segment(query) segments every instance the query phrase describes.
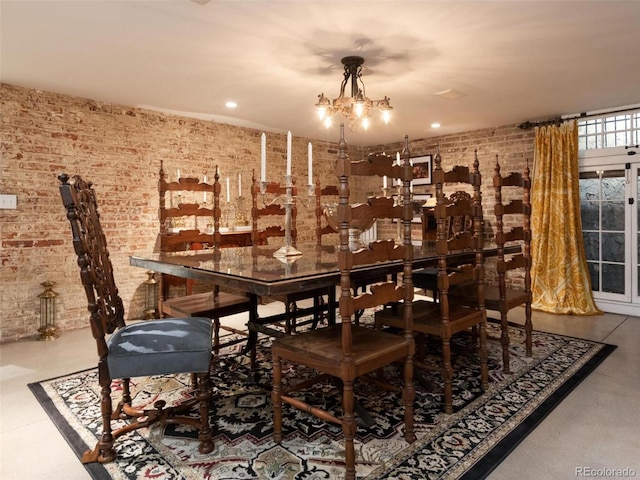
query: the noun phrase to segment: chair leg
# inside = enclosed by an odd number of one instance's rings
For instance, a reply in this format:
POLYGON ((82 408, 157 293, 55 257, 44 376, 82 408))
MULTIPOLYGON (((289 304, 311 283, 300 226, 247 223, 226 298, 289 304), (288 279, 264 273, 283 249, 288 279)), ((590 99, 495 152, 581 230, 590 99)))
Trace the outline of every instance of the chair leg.
POLYGON ((130 378, 126 378, 122 380, 122 404, 130 407, 132 403, 132 400, 130 390, 130 378))
POLYGON ((403 395, 405 428, 405 441, 412 443, 416 440, 414 429, 414 412, 415 390, 413 381, 414 373, 413 357, 410 353, 405 361, 403 395))
POLYGON ((486 322, 482 322, 479 326, 479 353, 481 376, 481 384, 483 391, 487 391, 489 387, 488 378, 488 356, 487 341, 486 326, 486 322))
POLYGON ((344 380, 343 385, 343 413, 342 426, 345 445, 345 465, 346 469, 345 480, 355 480, 355 454, 354 439, 356 431, 356 422, 354 416, 354 401, 353 380, 344 380))
POLYGON ((444 388, 444 392, 445 414, 453 414, 452 397, 452 386, 453 370, 451 362, 451 356, 450 339, 443 336, 442 339, 443 374, 444 388))
POLYGON ((200 443, 198 449, 199 453, 204 454, 211 453, 214 449, 214 444, 212 436, 212 430, 209 421, 209 409, 212 396, 212 390, 209 372, 198 373, 198 397, 199 403, 200 425, 198 439, 200 443))
MULTIPOLYGON (((252 329, 250 325, 249 326, 249 335, 248 340, 247 347, 250 351, 250 361, 251 369, 255 371, 257 368, 257 354, 258 332, 252 329)), ((258 297, 252 293, 249 298, 250 298, 249 317, 249 324, 253 323, 258 323, 258 297)))
POLYGON ((111 380, 106 369, 106 358, 101 360, 98 368, 100 373, 99 375, 101 388, 101 413, 103 425, 102 435, 93 450, 89 450, 84 453, 81 459, 82 463, 90 463, 94 462, 107 463, 116 459, 116 453, 113 447, 114 443, 114 438, 112 434, 111 420, 112 416, 111 380))
POLYGON ((289 335, 293 333, 294 329, 292 325, 292 301, 291 303, 287 297, 284 301, 285 305, 285 333, 289 335))
POLYGON ((510 342, 508 330, 509 330, 507 314, 507 310, 503 308, 501 311, 501 342, 502 350, 503 372, 506 374, 511 374, 510 369, 509 346, 510 342))
POLYGON ((282 406, 281 393, 282 395, 281 386, 281 369, 282 371, 281 358, 274 354, 272 359, 273 367, 273 382, 271 398, 272 399, 274 439, 275 443, 281 443, 283 438, 282 431, 282 406))
POLYGON ((219 334, 220 330, 220 320, 218 317, 214 317, 216 318, 213 318, 213 328, 214 334, 213 345, 213 349, 214 353, 218 354, 219 352, 220 342, 220 338, 219 334))
POLYGON ((294 301, 295 302, 291 302, 290 312, 291 318, 291 329, 293 333, 296 333, 297 329, 298 307, 296 302, 294 301))
POLYGON ((526 344, 526 356, 531 358, 532 354, 532 332, 533 330, 532 325, 532 312, 531 303, 527 302, 525 306, 525 322, 526 344))
POLYGON ((321 311, 324 304, 322 295, 314 295, 313 300, 314 311, 313 316, 313 321, 311 327, 311 329, 315 330, 320 322, 322 318, 321 311))

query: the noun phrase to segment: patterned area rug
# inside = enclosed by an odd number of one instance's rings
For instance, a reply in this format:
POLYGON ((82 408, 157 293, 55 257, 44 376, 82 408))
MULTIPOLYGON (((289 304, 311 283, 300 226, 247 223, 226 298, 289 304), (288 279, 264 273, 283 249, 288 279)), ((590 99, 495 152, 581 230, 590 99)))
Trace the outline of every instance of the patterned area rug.
MULTIPOLYGON (((384 391, 363 379, 356 383, 356 398, 374 423, 366 425, 360 416, 356 440, 357 473, 358 479, 477 479, 486 477, 549 412, 615 348, 611 345, 534 331, 534 358, 525 358, 522 330, 512 328, 511 375, 502 375, 500 343, 490 341, 490 390, 483 394, 480 389, 478 369, 474 359, 472 338, 460 336, 455 349, 466 354, 457 356, 454 380, 454 415, 442 414, 441 382, 438 374, 417 371, 415 419, 417 441, 410 445, 404 441, 402 411, 399 393, 384 391)), ((215 427, 215 451, 206 455, 198 454, 194 431, 182 426, 159 427, 130 433, 117 441, 117 460, 109 464, 91 464, 86 467, 93 479, 336 479, 344 477, 341 429, 284 405, 285 440, 280 445, 273 443, 270 398, 271 369, 268 342, 265 338, 259 350, 260 367, 257 372, 250 371, 248 358, 229 352, 221 356, 212 373, 216 396, 211 409, 211 420, 215 427)), ((100 428, 97 370, 93 369, 28 385, 78 456, 95 445, 100 428)), ((136 379, 132 389, 136 395, 134 402, 151 405, 161 395, 175 399, 190 395, 187 376, 174 378, 154 377, 136 379)), ((308 403, 339 411, 341 399, 330 382, 300 393, 308 403)), ((285 368, 283 379, 311 374, 298 368, 285 368)), ((384 373, 392 383, 399 378, 401 369, 392 367, 384 373)), ((114 381, 113 395, 117 399, 119 383, 114 381)), ((489 325, 492 334, 498 334, 497 326, 489 325)), ((426 350, 435 352, 439 345, 433 344, 426 350)))

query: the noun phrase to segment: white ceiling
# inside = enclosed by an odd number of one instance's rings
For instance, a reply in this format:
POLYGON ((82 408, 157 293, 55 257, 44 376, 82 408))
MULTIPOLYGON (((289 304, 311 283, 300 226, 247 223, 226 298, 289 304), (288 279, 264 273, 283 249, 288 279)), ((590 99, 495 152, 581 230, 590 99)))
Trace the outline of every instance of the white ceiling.
POLYGON ((2 0, 0 4, 1 34, 0 80, 5 83, 132 106, 156 109, 275 132, 292 131, 292 135, 336 141, 337 127, 327 131, 316 117, 313 105, 321 92, 336 98, 342 78, 341 58, 351 54, 365 57, 363 78, 369 98, 391 97, 393 121, 385 126, 376 118, 368 131, 349 132, 347 142, 360 146, 400 141, 406 134, 415 139, 640 103, 640 1, 354 1, 126 0, 112 1, 90 0, 2 0), (453 101, 433 94, 450 88, 466 95, 453 101), (239 103, 234 111, 224 107, 228 98, 239 103), (443 125, 437 133, 429 125, 436 121, 443 125))

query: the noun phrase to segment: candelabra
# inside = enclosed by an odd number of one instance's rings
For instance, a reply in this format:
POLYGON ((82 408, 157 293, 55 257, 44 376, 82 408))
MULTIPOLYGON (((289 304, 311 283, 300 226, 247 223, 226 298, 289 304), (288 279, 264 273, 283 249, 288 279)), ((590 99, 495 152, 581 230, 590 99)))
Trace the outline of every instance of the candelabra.
MULTIPOLYGON (((291 233, 292 225, 292 210, 296 202, 299 201, 306 207, 307 206, 301 198, 293 195, 293 177, 291 174, 285 175, 285 195, 281 195, 276 197, 268 204, 264 201, 268 183, 265 181, 260 181, 260 191, 264 205, 271 205, 280 199, 284 197, 285 221, 285 245, 276 251, 273 256, 282 258, 299 256, 303 253, 296 249, 292 244, 292 237, 291 233)), ((311 183, 308 187, 308 196, 311 197, 315 194, 315 187, 311 183)))
POLYGON ((245 227, 249 225, 245 211, 244 206, 244 196, 238 196, 236 201, 237 205, 237 208, 235 212, 235 223, 236 227, 245 227))
POLYGON ((225 207, 223 211, 223 226, 229 230, 233 230, 235 226, 235 205, 231 202, 228 199, 225 203, 225 207))

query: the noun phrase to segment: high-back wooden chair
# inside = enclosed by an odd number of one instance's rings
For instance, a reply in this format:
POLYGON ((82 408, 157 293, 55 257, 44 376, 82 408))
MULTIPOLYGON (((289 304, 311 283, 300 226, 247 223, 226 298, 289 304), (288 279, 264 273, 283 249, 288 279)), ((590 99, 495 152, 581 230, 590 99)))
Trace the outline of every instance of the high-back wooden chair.
MULTIPOLYGON (((202 248, 202 245, 213 243, 213 235, 207 231, 213 229, 214 214, 213 210, 200 202, 201 195, 213 195, 213 185, 192 177, 180 178, 175 182, 168 181, 161 160, 159 175, 158 187, 159 197, 159 247, 161 252, 175 252, 202 248)), ((184 286, 184 293, 189 296, 193 291, 193 281, 161 273, 159 277, 159 308, 162 313, 162 303, 165 298, 169 298, 171 286, 184 286)))
MULTIPOLYGON (((531 185, 528 162, 523 172, 513 172, 507 175, 502 175, 497 155, 493 181, 495 196, 494 212, 496 220, 495 240, 497 249, 496 269, 498 281, 498 286, 485 286, 485 305, 487 310, 498 311, 500 315, 501 333, 500 338, 502 349, 503 369, 504 373, 510 373, 509 347, 510 343, 508 314, 509 310, 523 305, 525 309, 525 348, 527 357, 532 355, 532 343, 531 278, 530 274, 531 262, 530 246, 531 238, 530 218, 531 212, 530 193, 531 185), (521 253, 506 254, 505 249, 511 245, 518 245, 522 247, 521 253), (523 280, 523 287, 514 287, 514 281, 523 280), (507 219, 511 227, 505 230, 507 219)), ((466 288, 455 294, 459 301, 476 302, 474 292, 466 288)))
POLYGON ((336 200, 339 194, 337 185, 325 185, 323 188, 318 178, 315 185, 315 197, 316 205, 315 209, 316 223, 316 240, 318 245, 322 245, 322 237, 325 235, 334 234, 338 231, 332 227, 327 221, 324 214, 325 210, 325 203, 328 197, 336 200))
MULTIPOLYGON (((447 177, 441 166, 441 159, 439 153, 435 156, 435 166, 433 173, 436 195, 436 205, 434 213, 437 224, 436 248, 438 256, 437 281, 439 302, 417 301, 413 303, 413 328, 416 333, 440 338, 442 347, 440 370, 444 381, 444 405, 446 414, 453 413, 453 397, 452 384, 453 372, 451 342, 453 335, 477 326, 479 331, 479 353, 481 385, 485 390, 488 386, 487 350, 486 345, 486 313, 484 305, 484 272, 481 195, 480 191, 481 179, 476 156, 473 170, 470 174, 474 192, 473 197, 460 196, 455 203, 448 201, 443 192, 443 187, 447 177), (450 297, 450 289, 468 284, 476 291, 477 305, 469 306, 456 301, 450 297), (473 231, 461 230, 452 236, 450 226, 456 217, 472 216, 473 220, 473 231), (467 250, 469 258, 465 261, 459 256, 459 252, 467 250)), ((401 328, 403 324, 402 311, 393 303, 375 314, 376 324, 379 328, 384 325, 401 328)), ((416 367, 429 368, 426 364, 416 359, 416 367)))
MULTIPOLYGON (((422 208, 421 220, 423 237, 423 246, 430 242, 434 242, 437 236, 437 225, 434 214, 434 206, 422 208)), ((463 231, 471 231, 473 227, 473 218, 469 215, 465 215, 454 218, 448 219, 445 229, 447 230, 449 236, 452 236, 463 231)), ((465 191, 459 190, 452 193, 446 200, 447 203, 455 203, 461 198, 466 198, 470 199, 471 195, 465 191)), ((421 272, 416 272, 419 281, 422 277, 421 272)))
MULTIPOLYGON (((263 195, 260 188, 260 184, 256 179, 254 170, 252 176, 252 184, 251 188, 252 198, 252 207, 251 211, 252 225, 252 245, 264 245, 272 243, 272 238, 285 238, 285 216, 286 212, 284 204, 285 203, 286 187, 282 186, 276 182, 268 182, 263 195)), ((295 204, 292 206, 291 223, 291 238, 294 246, 297 239, 297 227, 296 223, 297 215, 297 208, 295 204)), ((297 196, 297 187, 294 185, 292 189, 292 195, 297 196)))
POLYGON ((354 380, 394 362, 404 363, 404 380, 402 391, 405 415, 405 440, 414 442, 413 413, 414 390, 413 383, 413 360, 414 344, 412 330, 412 309, 413 291, 411 276, 413 248, 411 244, 411 212, 410 197, 411 167, 409 163, 408 140, 405 140, 404 162, 402 166, 394 166, 392 157, 378 156, 371 161, 351 162, 348 158, 343 126, 341 126, 337 170, 339 185, 339 200, 338 215, 340 226, 340 250, 338 259, 341 273, 339 309, 341 320, 339 324, 275 339, 272 345, 273 377, 272 399, 274 418, 274 439, 278 444, 284 440, 282 425, 283 413, 282 402, 314 415, 323 420, 341 425, 345 442, 346 479, 355 480, 355 454, 354 439, 356 428, 354 413, 354 380), (307 366, 322 374, 338 379, 342 389, 342 416, 338 415, 294 397, 291 392, 310 384, 288 385, 283 384, 283 366, 284 362, 307 366), (368 248, 352 252, 349 247, 349 224, 352 219, 361 219, 366 217, 385 218, 400 218, 403 223, 404 242, 396 246, 394 240, 372 242, 368 248), (402 179, 405 206, 394 205, 393 198, 371 198, 367 203, 353 206, 349 200, 349 186, 355 175, 383 175, 402 179), (389 302, 403 302, 405 306, 402 336, 353 324, 353 317, 357 310, 382 305, 389 302), (387 275, 371 287, 369 292, 354 297, 351 274, 357 266, 388 261, 402 261, 404 275, 402 285, 388 281, 387 275))
POLYGON ((496 168, 494 178, 494 186, 496 190, 495 214, 496 218, 496 242, 498 249, 498 257, 497 268, 499 285, 498 292, 493 288, 486 289, 485 304, 488 309, 500 311, 503 343, 503 362, 509 372, 508 344, 504 343, 505 333, 508 329, 507 312, 517 306, 524 305, 525 309, 526 355, 530 357, 532 353, 532 317, 531 303, 532 299, 531 288, 531 252, 530 248, 531 238, 531 206, 530 199, 531 183, 528 162, 523 173, 513 172, 505 177, 500 174, 500 166, 496 156, 496 168), (523 272, 524 282, 524 289, 517 289, 507 282, 509 276, 515 273, 516 269, 523 272), (521 191, 521 198, 515 198, 506 203, 503 199, 503 187, 521 191), (522 244, 522 253, 511 255, 505 255, 505 246, 514 242, 522 244), (506 231, 504 229, 506 215, 510 216, 515 215, 521 225, 515 226, 506 231))
MULTIPOLYGON (((466 190, 456 190, 450 193, 448 197, 444 194, 444 200, 445 204, 451 204, 463 198, 470 199, 474 186, 474 182, 476 178, 467 166, 458 165, 451 168, 451 170, 443 172, 443 188, 466 188, 466 190)), ((438 272, 436 268, 428 267, 414 272, 413 278, 415 287, 432 293, 434 299, 437 299, 437 284, 438 272)), ((448 238, 465 231, 472 231, 473 227, 473 221, 470 215, 459 215, 445 220, 444 227, 448 238)), ((426 212, 422 215, 423 232, 423 245, 430 241, 434 241, 433 232, 428 229, 435 224, 436 228, 435 234, 437 238, 437 223, 435 219, 435 208, 430 211, 426 212)), ((439 147, 437 154, 439 156, 439 147)))
MULTIPOLYGON (((263 198, 260 185, 256 179, 254 170, 252 178, 252 240, 255 246, 269 244, 274 238, 285 237, 285 219, 286 211, 284 206, 286 192, 286 188, 274 182, 267 183, 263 198)), ((282 317, 285 323, 284 328, 287 333, 294 333, 299 326, 298 319, 308 315, 314 317, 307 323, 316 325, 328 307, 323 297, 332 294, 325 289, 317 289, 298 292, 269 298, 284 303, 285 312, 282 317), (299 304, 307 299, 313 302, 312 306, 300 308, 299 304)), ((292 207, 291 224, 291 243, 295 246, 297 238, 297 209, 295 203, 292 207)), ((258 319, 254 324, 266 325, 270 323, 279 323, 281 316, 276 315, 271 318, 258 319)), ((294 184, 292 191, 293 196, 297 196, 297 188, 294 184)), ((334 191, 328 188, 327 192, 334 191)))
MULTIPOLYGON (((221 323, 221 319, 234 315, 247 312, 248 316, 247 321, 257 316, 255 302, 246 294, 221 291, 220 285, 209 285, 210 291, 194 294, 187 290, 187 295, 161 299, 161 313, 173 317, 207 317, 212 319, 214 328, 214 339, 213 344, 214 352, 218 353, 220 348, 243 342, 246 331, 221 323), (221 344, 220 337, 220 329, 237 335, 221 344)), ((223 237, 220 232, 220 222, 221 218, 220 197, 221 189, 217 165, 215 171, 213 189, 213 207, 211 211, 213 215, 213 233, 203 236, 198 233, 200 239, 213 241, 213 249, 214 257, 219 254, 221 248, 236 245, 223 243, 223 237)))
POLYGON ((152 320, 126 325, 124 319, 124 307, 114 280, 113 269, 99 215, 95 192, 91 183, 76 175, 71 179, 66 173, 59 177, 61 198, 71 227, 74 248, 80 270, 80 278, 87 297, 92 335, 96 341, 99 359, 98 367, 101 396, 99 402, 103 424, 101 436, 95 448, 84 453, 82 463, 113 461, 116 457, 115 440, 131 431, 158 423, 182 423, 198 429, 199 451, 203 454, 213 451, 214 447, 209 419, 209 404, 212 394, 209 376, 212 342, 212 326, 209 318, 177 318, 152 320), (197 373, 199 387, 193 396, 176 407, 165 408, 165 401, 156 401, 153 408, 141 410, 133 407, 130 386, 130 378, 144 376, 177 374, 180 373, 197 373), (122 379, 122 399, 114 411, 112 408, 111 387, 113 379, 122 379), (130 420, 127 424, 114 430, 111 424, 112 419, 130 420), (199 417, 180 415, 194 406, 198 407, 199 417))

